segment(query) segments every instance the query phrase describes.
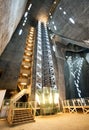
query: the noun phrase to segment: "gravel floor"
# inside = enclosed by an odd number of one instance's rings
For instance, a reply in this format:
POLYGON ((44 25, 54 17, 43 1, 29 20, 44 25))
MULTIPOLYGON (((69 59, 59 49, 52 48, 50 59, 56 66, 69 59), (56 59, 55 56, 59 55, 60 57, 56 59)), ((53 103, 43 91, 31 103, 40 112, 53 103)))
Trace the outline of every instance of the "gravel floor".
POLYGON ((16 126, 10 127, 9 128, 8 124, 6 120, 0 120, 0 130, 89 130, 89 114, 67 114, 69 113, 65 114, 61 113, 60 114, 48 116, 40 116, 35 118, 36 122, 32 123, 29 123, 16 126))

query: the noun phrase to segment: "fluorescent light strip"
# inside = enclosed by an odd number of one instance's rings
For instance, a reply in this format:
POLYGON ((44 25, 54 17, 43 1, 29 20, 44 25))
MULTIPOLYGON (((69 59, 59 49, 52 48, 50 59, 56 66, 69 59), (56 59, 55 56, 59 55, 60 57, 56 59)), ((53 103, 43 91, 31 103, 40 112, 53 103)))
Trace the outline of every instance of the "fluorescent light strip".
POLYGON ((28 10, 30 10, 32 6, 32 4, 30 4, 28 8, 28 10))
POLYGON ((20 28, 19 35, 22 35, 23 30, 21 29, 20 28))
POLYGON ((73 18, 69 18, 69 21, 73 24, 75 24, 75 20, 74 22, 73 18))
POLYGON ((27 17, 28 13, 29 12, 25 12, 24 17, 27 17))

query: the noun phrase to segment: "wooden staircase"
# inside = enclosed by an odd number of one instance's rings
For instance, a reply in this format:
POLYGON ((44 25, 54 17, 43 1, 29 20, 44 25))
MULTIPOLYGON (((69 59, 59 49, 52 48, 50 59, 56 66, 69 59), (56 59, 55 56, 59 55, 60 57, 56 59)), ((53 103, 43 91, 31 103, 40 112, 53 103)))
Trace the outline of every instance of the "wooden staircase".
POLYGON ((27 37, 26 44, 25 48, 22 62, 21 66, 20 73, 18 80, 18 85, 17 85, 19 90, 21 91, 19 92, 11 98, 10 103, 10 105, 7 116, 8 123, 11 125, 23 124, 24 123, 30 122, 34 122, 35 113, 35 109, 33 105, 28 102, 28 99, 27 102, 17 102, 23 97, 21 96, 28 95, 29 98, 31 95, 31 89, 32 83, 33 77, 32 79, 33 69, 34 53, 35 36, 35 28, 31 27, 30 27, 28 36, 27 37))
POLYGON ((32 113, 32 109, 24 108, 21 108, 17 109, 13 109, 12 114, 10 115, 12 115, 11 119, 8 120, 8 122, 10 125, 11 126, 22 124, 27 123, 35 122, 34 117, 34 115, 32 113))

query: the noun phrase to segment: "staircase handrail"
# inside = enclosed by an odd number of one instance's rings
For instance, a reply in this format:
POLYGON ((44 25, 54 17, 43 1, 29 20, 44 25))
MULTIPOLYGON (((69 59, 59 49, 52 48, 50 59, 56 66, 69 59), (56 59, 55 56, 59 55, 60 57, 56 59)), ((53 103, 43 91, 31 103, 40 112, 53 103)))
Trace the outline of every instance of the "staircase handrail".
POLYGON ((22 90, 14 96, 12 97, 10 103, 14 103, 20 99, 24 94, 28 93, 29 89, 24 89, 22 90))

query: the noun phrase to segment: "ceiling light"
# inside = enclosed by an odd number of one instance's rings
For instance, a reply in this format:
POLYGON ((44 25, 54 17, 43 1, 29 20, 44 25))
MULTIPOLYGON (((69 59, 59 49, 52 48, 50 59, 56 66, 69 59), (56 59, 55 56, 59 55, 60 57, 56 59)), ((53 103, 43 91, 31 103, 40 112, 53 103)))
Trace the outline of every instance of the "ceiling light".
POLYGON ((23 31, 22 28, 21 30, 20 28, 19 35, 21 35, 23 31))
POLYGON ((23 59, 27 62, 29 62, 31 60, 27 58, 23 59))
POLYGON ((25 23, 23 23, 23 26, 25 26, 25 23))
POLYGON ((56 26, 54 26, 54 29, 57 30, 56 26))
POLYGON ((23 65, 24 68, 29 69, 29 66, 27 65, 23 65))
POLYGON ((54 4, 56 4, 56 1, 54 1, 54 4))
POLYGON ((63 14, 66 15, 66 12, 64 11, 63 10, 63 14))
POLYGON ((28 13, 29 12, 25 12, 24 17, 27 17, 28 13))
POLYGON ((28 10, 30 10, 32 5, 31 3, 28 8, 28 10))
POLYGON ((62 10, 61 6, 60 8, 59 6, 59 10, 62 10))
POLYGON ((22 82, 19 84, 23 85, 27 85, 27 83, 22 82))
POLYGON ((75 20, 74 22, 73 18, 69 18, 69 21, 73 24, 75 24, 75 20))
POLYGON ((24 73, 22 73, 22 76, 28 76, 28 74, 24 73))

